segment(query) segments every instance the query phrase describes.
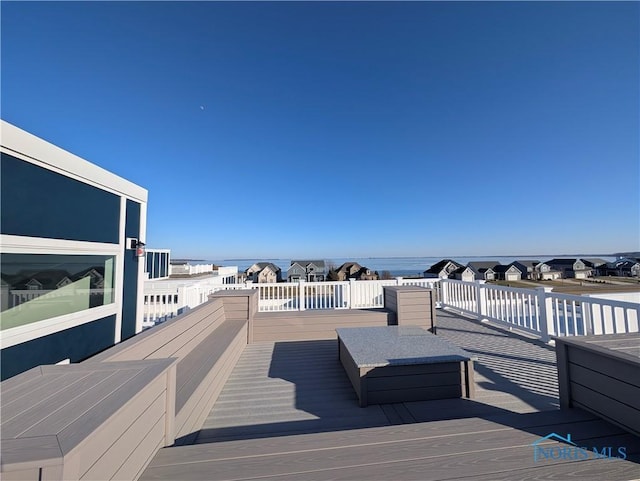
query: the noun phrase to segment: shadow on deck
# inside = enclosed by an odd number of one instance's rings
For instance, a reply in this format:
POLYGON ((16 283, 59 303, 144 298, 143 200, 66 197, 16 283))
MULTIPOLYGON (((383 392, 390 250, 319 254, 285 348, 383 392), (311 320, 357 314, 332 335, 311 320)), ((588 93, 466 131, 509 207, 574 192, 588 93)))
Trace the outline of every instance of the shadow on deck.
POLYGON ((450 399, 358 407, 357 397, 337 357, 337 340, 260 343, 247 346, 198 436, 195 445, 161 450, 142 479, 225 479, 322 480, 326 479, 413 480, 473 479, 477 481, 523 479, 634 479, 640 477, 640 439, 579 409, 559 410, 555 351, 542 343, 446 312, 438 311, 438 334, 476 355, 476 395, 474 399, 450 399), (551 433, 568 434, 578 446, 613 447, 612 459, 564 457, 557 455, 573 446, 544 439, 542 453, 557 454, 540 462, 534 458, 535 444, 551 433), (618 447, 624 447, 626 460, 615 457, 618 447))
POLYGON ((360 408, 354 391, 337 357, 337 340, 328 340, 260 343, 247 346, 198 437, 196 443, 349 429, 438 420, 542 411, 558 408, 557 376, 554 350, 534 340, 523 338, 441 311, 438 316, 438 334, 479 357, 476 363, 476 399, 452 399, 377 405, 360 408))

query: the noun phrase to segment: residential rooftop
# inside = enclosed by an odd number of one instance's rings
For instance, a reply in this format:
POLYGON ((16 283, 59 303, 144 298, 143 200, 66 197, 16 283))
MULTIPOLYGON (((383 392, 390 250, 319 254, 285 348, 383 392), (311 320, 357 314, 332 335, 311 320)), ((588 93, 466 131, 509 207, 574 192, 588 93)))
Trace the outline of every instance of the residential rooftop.
MULTIPOLYGON (((619 343, 625 361, 632 380, 627 389, 632 390, 640 362, 637 304, 562 295, 538 292, 539 300, 511 288, 474 286, 510 295, 499 299, 488 297, 484 319, 470 313, 484 303, 469 302, 464 281, 440 281, 440 309, 434 310, 437 290, 411 286, 393 286, 384 291, 385 309, 311 309, 283 312, 259 312, 259 289, 215 292, 206 303, 78 364, 67 366, 42 366, 2 383, 3 479, 62 479, 223 480, 321 480, 336 479, 399 480, 486 480, 538 479, 635 480, 640 472, 640 442, 637 416, 627 415, 628 424, 615 420, 617 413, 568 406, 557 350, 525 323, 519 324, 533 303, 564 302, 564 313, 546 326, 547 334, 553 323, 568 322, 563 335, 570 335, 570 323, 580 331, 596 332, 597 324, 574 325, 585 320, 589 302, 600 311, 624 316, 626 334, 602 334, 601 340, 619 343), (476 358, 472 397, 395 402, 359 407, 357 394, 341 362, 334 327, 382 326, 405 323, 409 319, 431 319, 434 334, 476 358), (503 313, 491 309, 508 301, 524 310, 507 324, 503 313), (390 295, 409 295, 417 309, 402 310, 390 295), (561 455, 574 447, 588 446, 583 456, 561 455)), ((584 362, 598 377, 599 362, 584 362)), ((639 409, 633 398, 626 403, 631 414, 639 409)), ((614 402, 618 393, 604 389, 614 402)))

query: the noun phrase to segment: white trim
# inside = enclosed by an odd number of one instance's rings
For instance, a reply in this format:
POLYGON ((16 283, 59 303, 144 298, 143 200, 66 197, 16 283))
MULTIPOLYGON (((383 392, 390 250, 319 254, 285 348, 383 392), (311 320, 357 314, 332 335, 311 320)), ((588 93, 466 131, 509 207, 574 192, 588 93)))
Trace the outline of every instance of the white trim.
MULTIPOLYGON (((136 311, 136 316, 135 333, 138 334, 143 330, 144 312, 144 284, 145 278, 146 256, 137 258, 138 268, 137 278, 138 280, 137 286, 138 286, 136 297, 137 302, 136 311)), ((139 239, 146 244, 147 204, 144 202, 140 204, 140 226, 139 239)))
POLYGON ((94 254, 113 255, 120 254, 121 246, 117 244, 57 239, 0 234, 0 244, 2 247, 2 253, 31 254, 94 254))
POLYGON ((0 349, 6 348, 64 330, 75 327, 116 314, 118 310, 118 306, 115 302, 105 306, 100 306, 72 313, 0 331, 0 349))
POLYGON ((147 190, 92 163, 58 147, 3 120, 1 120, 1 151, 19 158, 20 159, 66 176, 117 194, 124 195, 143 203, 147 203, 148 195, 147 190))
POLYGON ((116 269, 115 276, 116 282, 114 287, 115 291, 115 296, 114 301, 119 307, 116 318, 114 337, 116 343, 121 342, 123 300, 124 280, 124 257, 127 253, 125 242, 126 206, 127 198, 121 197, 120 214, 119 237, 121 243, 119 247, 120 248, 118 261, 116 265, 116 269))

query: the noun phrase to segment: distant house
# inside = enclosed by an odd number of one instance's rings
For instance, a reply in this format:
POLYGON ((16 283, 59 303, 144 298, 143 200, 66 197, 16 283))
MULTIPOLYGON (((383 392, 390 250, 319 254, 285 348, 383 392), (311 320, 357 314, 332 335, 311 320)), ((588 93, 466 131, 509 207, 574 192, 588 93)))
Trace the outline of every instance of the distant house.
POLYGON ((562 278, 562 272, 554 268, 546 262, 542 262, 535 266, 533 279, 538 280, 553 280, 562 278))
POLYGON ((483 280, 487 281, 496 280, 496 275, 494 267, 501 264, 494 261, 473 261, 475 262, 470 262, 466 265, 474 272, 474 280, 483 280))
POLYGON ((341 265, 335 272, 335 276, 336 280, 342 281, 350 279, 365 280, 378 280, 378 275, 375 271, 371 271, 369 268, 361 266, 358 262, 348 262, 341 265))
POLYGON ((599 266, 600 271, 604 273, 600 275, 627 277, 640 277, 640 259, 630 258, 622 258, 613 262, 607 263, 603 266, 599 266))
POLYGON ((561 272, 564 278, 569 278, 584 279, 593 275, 593 270, 584 263, 581 259, 573 258, 557 258, 544 262, 553 269, 561 272))
POLYGON ((607 261, 603 259, 597 258, 586 258, 582 259, 584 263, 587 267, 592 269, 592 276, 600 276, 607 275, 603 272, 605 272, 607 268, 607 261))
POLYGON ((317 281, 324 281, 326 277, 326 268, 324 260, 292 260, 289 268, 287 272, 287 278, 289 282, 293 282, 301 280, 305 280, 310 282, 317 281))
POLYGON ((258 262, 249 267, 245 272, 247 280, 258 283, 273 283, 281 281, 281 269, 273 263, 265 262, 258 262))
POLYGON ((423 272, 424 277, 433 278, 439 278, 443 279, 453 277, 453 272, 459 268, 463 265, 451 259, 444 259, 433 265, 428 269, 423 272))
POLYGON ((514 281, 518 281, 522 279, 522 272, 519 268, 512 264, 507 265, 496 265, 494 268, 498 280, 514 281))
POLYGON ((474 271, 470 267, 466 266, 462 266, 453 271, 453 278, 456 279, 468 282, 472 282, 476 279, 474 271))
POLYGON ((521 271, 523 279, 536 279, 537 276, 536 271, 536 266, 541 262, 538 260, 517 260, 509 264, 515 266, 521 271))

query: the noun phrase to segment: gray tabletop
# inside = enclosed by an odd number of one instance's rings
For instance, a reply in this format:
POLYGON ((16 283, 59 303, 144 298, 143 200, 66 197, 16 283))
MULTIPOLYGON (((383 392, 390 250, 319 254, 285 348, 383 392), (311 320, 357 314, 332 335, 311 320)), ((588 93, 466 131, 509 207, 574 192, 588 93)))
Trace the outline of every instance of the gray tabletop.
POLYGON ((396 365, 423 364, 474 360, 475 358, 465 351, 446 340, 437 336, 418 326, 386 326, 384 327, 341 328, 336 329, 338 336, 349 352, 358 367, 378 367, 396 365))

